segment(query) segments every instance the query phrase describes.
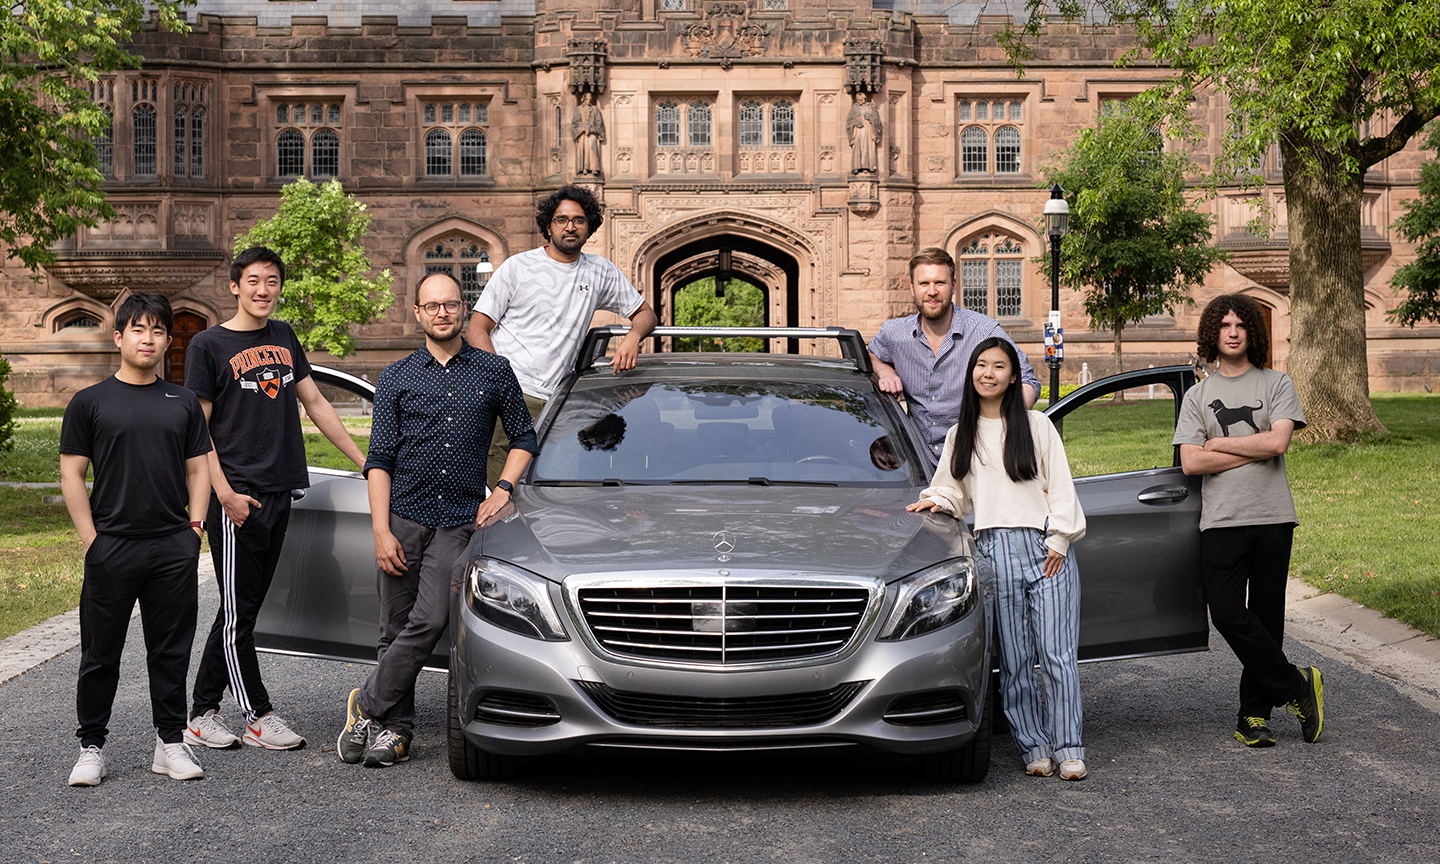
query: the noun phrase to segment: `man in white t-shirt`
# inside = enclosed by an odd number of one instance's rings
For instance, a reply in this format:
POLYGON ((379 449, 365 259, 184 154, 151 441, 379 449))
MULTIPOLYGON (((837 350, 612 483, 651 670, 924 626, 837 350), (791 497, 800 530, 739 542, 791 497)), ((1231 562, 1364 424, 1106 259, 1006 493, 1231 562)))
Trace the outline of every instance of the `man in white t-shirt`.
MULTIPOLYGON (((535 219, 548 244, 507 258, 495 272, 475 305, 465 337, 474 346, 507 358, 520 384, 533 423, 575 361, 584 335, 597 308, 629 317, 632 330, 619 344, 612 362, 612 375, 634 368, 641 342, 658 324, 654 311, 615 264, 601 256, 580 251, 603 221, 600 204, 587 188, 567 184, 540 203, 535 219)), ((509 440, 497 432, 488 457, 489 477, 498 477, 508 456, 509 440)))

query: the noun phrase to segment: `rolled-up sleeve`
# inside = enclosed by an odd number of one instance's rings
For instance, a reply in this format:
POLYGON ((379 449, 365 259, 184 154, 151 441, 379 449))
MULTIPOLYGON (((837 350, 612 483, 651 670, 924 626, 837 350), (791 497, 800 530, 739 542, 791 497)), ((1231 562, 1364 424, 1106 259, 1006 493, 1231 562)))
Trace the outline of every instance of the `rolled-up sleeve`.
POLYGON ((533 454, 539 454, 538 440, 517 379, 507 362, 503 374, 505 379, 502 389, 500 419, 512 449, 525 450, 533 454))

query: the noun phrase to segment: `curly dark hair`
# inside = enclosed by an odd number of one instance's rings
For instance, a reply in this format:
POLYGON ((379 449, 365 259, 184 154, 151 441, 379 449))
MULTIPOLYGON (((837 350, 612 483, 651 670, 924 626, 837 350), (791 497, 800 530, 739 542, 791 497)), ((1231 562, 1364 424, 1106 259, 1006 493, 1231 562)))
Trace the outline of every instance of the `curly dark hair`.
POLYGON ((588 223, 588 236, 593 236, 603 222, 603 207, 588 188, 575 185, 565 185, 539 203, 536 214, 536 221, 540 231, 547 241, 550 239, 549 229, 556 210, 561 202, 565 200, 574 201, 582 207, 588 223))
POLYGON ((1210 301, 1202 312, 1197 332, 1197 354, 1207 363, 1214 363, 1219 353, 1218 342, 1222 319, 1232 311, 1239 317, 1247 335, 1247 355, 1250 363, 1257 367, 1266 367, 1270 356, 1269 335, 1261 305, 1251 297, 1241 294, 1225 294, 1216 297, 1210 301))

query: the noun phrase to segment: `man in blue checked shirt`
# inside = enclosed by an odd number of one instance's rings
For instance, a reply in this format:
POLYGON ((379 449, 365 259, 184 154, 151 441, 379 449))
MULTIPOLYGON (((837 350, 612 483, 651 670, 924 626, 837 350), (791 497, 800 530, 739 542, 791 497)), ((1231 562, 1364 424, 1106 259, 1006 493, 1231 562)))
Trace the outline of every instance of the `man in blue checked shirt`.
MULTIPOLYGON (((955 264, 949 253, 938 247, 920 249, 909 261, 911 289, 918 314, 886 321, 869 345, 870 356, 881 390, 906 398, 910 420, 937 460, 949 429, 956 423, 970 357, 976 345, 995 335, 1015 344, 992 317, 954 306, 955 264)), ((1017 349, 1027 408, 1034 406, 1042 388, 1023 350, 1017 349)))
POLYGON ((506 358, 474 348, 461 337, 465 310, 459 285, 447 274, 430 274, 418 284, 414 313, 425 334, 425 346, 383 370, 376 387, 371 442, 365 467, 378 566, 382 633, 377 650, 378 663, 362 687, 350 692, 346 725, 336 742, 342 761, 383 768, 408 759, 415 720, 415 680, 447 628, 452 581, 459 576, 454 563, 464 552, 476 527, 501 509, 539 445, 517 380, 506 358), (498 418, 512 446, 494 491, 487 499, 486 456, 498 418))

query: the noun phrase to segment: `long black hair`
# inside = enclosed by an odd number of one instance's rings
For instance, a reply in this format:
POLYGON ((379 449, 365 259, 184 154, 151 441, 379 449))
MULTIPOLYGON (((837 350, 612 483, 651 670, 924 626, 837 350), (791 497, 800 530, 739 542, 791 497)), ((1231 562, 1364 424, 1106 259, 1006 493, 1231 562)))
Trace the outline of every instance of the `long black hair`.
POLYGON ((973 379, 973 373, 981 355, 991 348, 999 347, 1004 350, 1010 361, 1014 379, 1004 393, 1001 406, 1005 429, 1003 461, 1007 475, 1015 482, 1031 480, 1038 476, 1038 465, 1022 390, 1025 385, 1021 380, 1019 359, 1015 348, 1007 339, 992 337, 981 342, 974 350, 967 366, 952 458, 951 473, 958 481, 969 473, 974 452, 980 413, 980 401, 973 379))

